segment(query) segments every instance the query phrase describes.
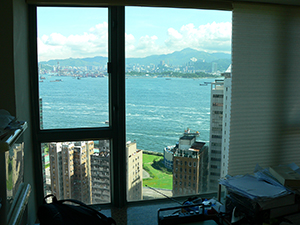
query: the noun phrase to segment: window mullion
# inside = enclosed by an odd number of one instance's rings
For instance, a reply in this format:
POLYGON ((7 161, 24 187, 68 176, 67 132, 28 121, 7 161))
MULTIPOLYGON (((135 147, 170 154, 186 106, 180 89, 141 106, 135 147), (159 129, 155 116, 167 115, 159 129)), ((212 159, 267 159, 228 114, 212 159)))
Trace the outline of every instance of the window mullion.
POLYGON ((118 7, 109 7, 109 56, 110 69, 109 73, 110 99, 110 120, 113 131, 112 146, 112 203, 118 207, 125 205, 126 201, 126 160, 125 144, 126 140, 125 129, 125 7, 122 6, 118 7))

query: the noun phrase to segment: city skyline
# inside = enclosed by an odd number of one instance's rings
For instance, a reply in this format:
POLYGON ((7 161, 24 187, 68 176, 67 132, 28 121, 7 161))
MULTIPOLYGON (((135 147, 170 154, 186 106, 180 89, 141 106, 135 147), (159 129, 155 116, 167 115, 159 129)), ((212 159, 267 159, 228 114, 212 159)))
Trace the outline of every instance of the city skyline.
MULTIPOLYGON (((166 54, 181 50, 185 48, 193 48, 201 51, 230 53, 231 49, 231 12, 211 10, 185 9, 172 9, 141 7, 126 7, 125 12, 125 27, 126 57, 144 57, 155 54, 166 54)), ((76 58, 100 56, 107 56, 108 17, 106 8, 76 8, 38 7, 38 51, 39 61, 47 61, 51 59, 57 59, 76 58)))

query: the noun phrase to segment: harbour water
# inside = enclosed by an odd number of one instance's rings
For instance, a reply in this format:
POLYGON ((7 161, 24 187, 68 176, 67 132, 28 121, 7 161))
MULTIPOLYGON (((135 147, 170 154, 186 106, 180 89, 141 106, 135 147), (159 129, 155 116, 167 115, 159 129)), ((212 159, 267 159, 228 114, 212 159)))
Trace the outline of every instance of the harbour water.
MULTIPOLYGON (((209 138, 210 120, 210 85, 204 86, 198 85, 201 83, 214 81, 214 79, 198 79, 176 78, 167 79, 163 77, 152 78, 144 77, 129 77, 126 80, 126 137, 127 141, 137 141, 137 148, 158 152, 163 152, 164 147, 175 144, 183 133, 188 127, 191 131, 200 131, 200 136, 198 140, 208 142, 209 138)), ((47 74, 40 84, 40 98, 42 98, 43 112, 43 129, 66 128, 91 127, 98 127, 109 126, 104 122, 108 121, 108 78, 85 78, 77 79, 70 77, 66 77, 52 76, 47 74), (50 82, 57 79, 62 81, 50 82)))

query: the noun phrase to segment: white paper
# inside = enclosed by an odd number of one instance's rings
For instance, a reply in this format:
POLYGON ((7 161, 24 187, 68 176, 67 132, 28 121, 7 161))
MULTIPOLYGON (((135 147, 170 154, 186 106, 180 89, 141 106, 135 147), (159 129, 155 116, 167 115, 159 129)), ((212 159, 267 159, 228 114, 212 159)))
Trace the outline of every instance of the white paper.
POLYGON ((246 175, 242 176, 237 176, 231 177, 225 180, 225 179, 220 181, 220 183, 228 188, 232 191, 254 200, 265 200, 282 196, 290 194, 290 193, 284 186, 274 185, 270 183, 260 180, 253 176, 249 175, 246 175))

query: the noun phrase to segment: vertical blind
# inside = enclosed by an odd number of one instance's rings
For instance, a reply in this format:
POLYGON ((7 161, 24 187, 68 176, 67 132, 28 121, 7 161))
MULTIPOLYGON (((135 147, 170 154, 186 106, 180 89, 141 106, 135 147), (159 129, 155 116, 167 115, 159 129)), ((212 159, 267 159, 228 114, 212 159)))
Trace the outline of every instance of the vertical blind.
POLYGON ((263 167, 294 162, 300 166, 300 93, 300 38, 300 7, 294 7, 246 3, 233 3, 232 48, 232 80, 231 125, 228 170, 228 174, 232 175, 253 173, 256 163, 263 167))

